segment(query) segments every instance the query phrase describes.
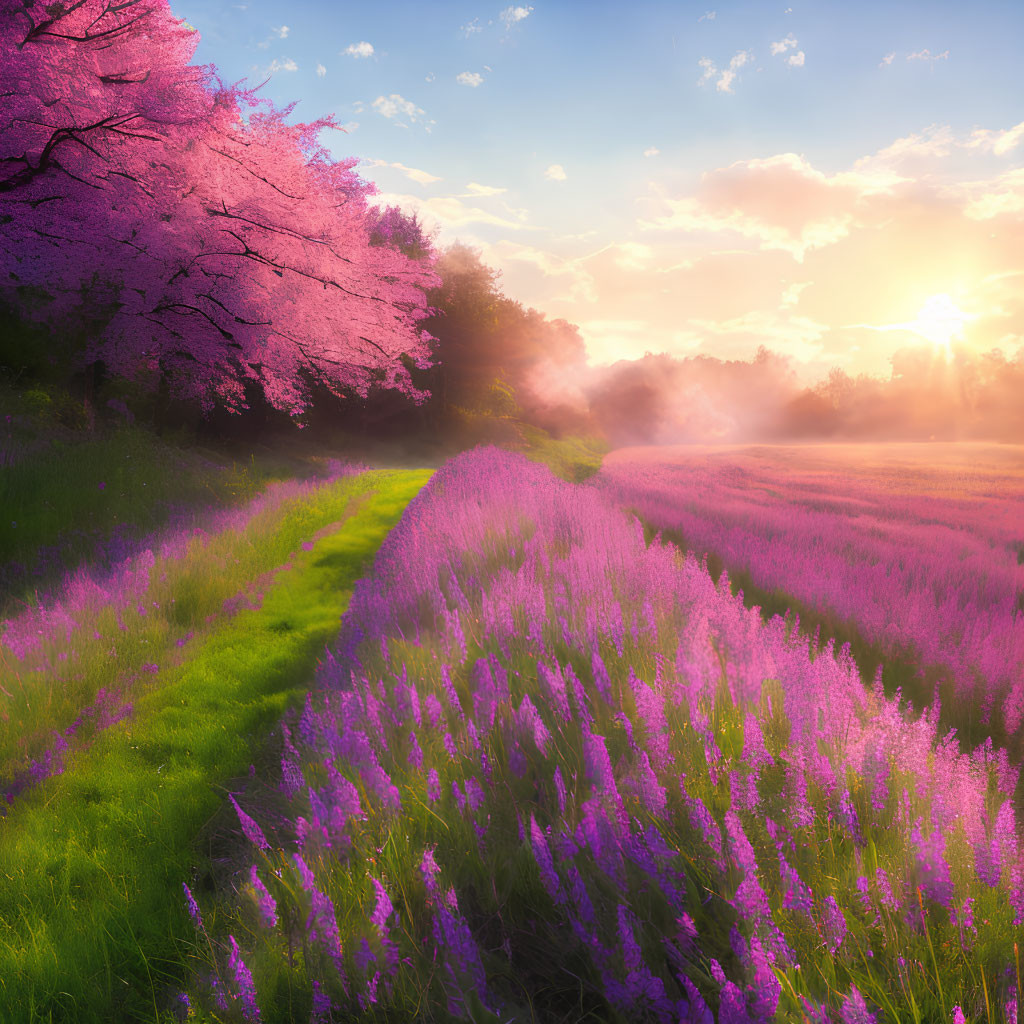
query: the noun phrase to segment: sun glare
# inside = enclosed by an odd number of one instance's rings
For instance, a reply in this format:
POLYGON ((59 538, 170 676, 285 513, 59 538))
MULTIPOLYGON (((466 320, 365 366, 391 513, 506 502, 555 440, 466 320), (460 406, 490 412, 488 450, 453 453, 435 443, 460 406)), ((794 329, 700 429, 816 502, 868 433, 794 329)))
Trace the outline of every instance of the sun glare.
POLYGON ((948 294, 943 293, 928 297, 915 320, 906 326, 936 346, 949 350, 951 341, 955 338, 962 337, 963 327, 971 317, 958 308, 948 294))

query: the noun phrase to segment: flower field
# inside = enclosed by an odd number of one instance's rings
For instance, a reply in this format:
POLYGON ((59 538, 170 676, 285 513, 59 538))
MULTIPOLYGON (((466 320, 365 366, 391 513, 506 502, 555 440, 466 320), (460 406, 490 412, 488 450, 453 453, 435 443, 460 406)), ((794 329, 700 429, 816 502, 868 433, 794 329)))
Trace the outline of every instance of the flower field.
MULTIPOLYGON (((194 980, 179 997, 178 1014, 204 1020, 743 1021, 1016 1021, 1021 989, 1018 952, 1024 921, 1024 860, 1014 806, 1017 771, 1004 750, 988 740, 969 750, 938 730, 938 708, 917 713, 864 681, 848 651, 812 642, 779 617, 767 621, 690 555, 646 536, 623 504, 639 505, 640 471, 613 457, 596 484, 568 484, 519 456, 484 448, 450 460, 411 503, 355 590, 338 636, 304 703, 282 723, 279 765, 231 799, 238 834, 219 886, 205 897, 184 879, 182 898, 195 927, 188 955, 194 980)), ((974 588, 999 623, 1002 575, 993 571, 974 588)), ((979 502, 976 522, 989 522, 976 563, 1013 522, 986 516, 979 502)), ((837 485, 831 501, 862 502, 871 482, 853 480, 854 498, 837 485)), ((676 472, 676 492, 703 501, 700 477, 689 490, 676 472)), ((928 555, 904 545, 909 566, 930 565, 928 555)))
POLYGON ((72 574, 58 597, 12 613, 0 638, 0 734, 3 738, 3 814, 0 827, 0 1022, 16 1024, 44 1021, 127 1021, 160 1019, 187 978, 182 942, 193 931, 180 895, 182 879, 212 868, 222 807, 233 815, 227 795, 266 762, 266 738, 289 706, 301 706, 323 645, 334 636, 354 584, 407 503, 429 477, 428 471, 380 471, 352 474, 339 467, 322 479, 274 485, 244 507, 204 515, 205 531, 171 529, 113 570, 72 574))
POLYGON ((877 648, 886 661, 901 658, 916 665, 918 680, 907 680, 903 690, 917 690, 917 704, 930 703, 937 685, 943 723, 974 736, 990 734, 1019 758, 1024 717, 1024 466, 1018 446, 964 445, 824 445, 803 447, 625 449, 606 458, 599 483, 611 497, 634 510, 655 529, 666 531, 699 554, 712 553, 733 577, 742 576, 764 593, 780 592, 780 601, 826 615, 833 625, 847 626, 877 648))

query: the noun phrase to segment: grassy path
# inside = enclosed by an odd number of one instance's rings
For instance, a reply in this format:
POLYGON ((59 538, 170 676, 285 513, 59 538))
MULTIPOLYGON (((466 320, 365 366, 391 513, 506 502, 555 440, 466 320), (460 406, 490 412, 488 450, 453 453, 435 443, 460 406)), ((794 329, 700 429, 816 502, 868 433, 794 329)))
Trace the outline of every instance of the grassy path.
POLYGON ((170 989, 182 980, 181 942, 195 935, 184 908, 181 883, 190 879, 196 835, 224 801, 223 785, 247 772, 264 737, 286 709, 304 696, 318 656, 335 633, 353 586, 405 506, 429 478, 429 470, 376 473, 375 488, 336 532, 322 538, 274 581, 259 609, 242 611, 195 648, 189 661, 162 676, 160 687, 136 699, 133 719, 106 732, 59 777, 49 781, 0 823, 0 1021, 23 1024, 39 1021, 155 1021, 170 989))

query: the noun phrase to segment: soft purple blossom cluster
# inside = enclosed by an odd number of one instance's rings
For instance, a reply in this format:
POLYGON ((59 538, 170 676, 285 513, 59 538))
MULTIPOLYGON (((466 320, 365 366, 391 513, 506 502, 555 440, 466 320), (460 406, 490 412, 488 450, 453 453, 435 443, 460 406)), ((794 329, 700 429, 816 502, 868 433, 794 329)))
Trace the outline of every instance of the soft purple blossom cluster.
POLYGON ((784 1000, 816 1021, 874 1022, 879 1009, 853 972, 900 933, 911 943, 939 928, 973 937, 979 899, 1006 929, 1024 922, 1021 850, 1013 820, 1014 771, 991 743, 970 754, 936 733, 937 709, 912 719, 878 687, 866 689, 847 650, 812 649, 780 619, 765 622, 690 556, 645 539, 641 527, 593 487, 567 485, 519 456, 487 449, 461 455, 440 469, 381 547, 372 572, 358 583, 334 650, 325 659, 304 709, 286 726, 281 791, 290 802, 295 852, 275 856, 258 824, 241 811, 241 827, 269 871, 250 876, 262 922, 307 948, 309 997, 344 1014, 383 1004, 400 1013, 426 1001, 438 1014, 473 1020, 478 1006, 509 1019, 521 1008, 521 977, 552 998, 571 998, 636 1021, 767 1022, 784 1000), (810 971, 815 956, 828 958, 828 977, 810 971))

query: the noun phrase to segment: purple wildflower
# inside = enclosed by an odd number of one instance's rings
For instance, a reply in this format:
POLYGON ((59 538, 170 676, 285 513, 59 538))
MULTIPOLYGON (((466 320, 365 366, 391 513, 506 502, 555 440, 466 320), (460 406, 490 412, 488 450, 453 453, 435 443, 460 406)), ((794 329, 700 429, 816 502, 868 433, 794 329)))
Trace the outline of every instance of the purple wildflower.
POLYGON ((886 908, 891 911, 897 911, 900 906, 900 902, 893 894, 887 873, 883 868, 876 869, 876 883, 878 887, 882 904, 886 908))
POLYGON ((453 780, 451 784, 452 794, 460 812, 464 813, 466 805, 466 798, 464 793, 459 784, 458 780, 453 780))
POLYGON ((466 778, 464 785, 467 801, 471 811, 476 812, 483 805, 485 798, 485 793, 478 779, 472 776, 466 778))
POLYGON ((583 748, 587 773, 601 792, 618 794, 610 759, 604 737, 587 731, 583 735, 583 748))
POLYGON ((542 661, 537 664, 538 678, 542 685, 544 693, 559 717, 566 722, 572 721, 572 717, 568 702, 566 686, 557 662, 552 668, 548 666, 542 661))
POLYGON ((310 1024, 329 1024, 331 1012, 334 1008, 332 1001, 318 980, 314 980, 312 984, 312 1011, 310 1024))
POLYGON ((427 714, 428 720, 432 729, 438 729, 443 715, 442 705, 436 694, 431 693, 425 698, 424 703, 427 714))
POLYGON ((748 875, 754 875, 758 869, 753 849, 742 827, 739 818, 732 809, 726 812, 724 820, 729 837, 731 841, 732 855, 734 862, 738 868, 748 875))
POLYGON ((516 714, 519 725, 523 732, 531 736, 536 747, 542 756, 546 756, 548 743, 550 739, 550 733, 537 710, 527 694, 525 695, 516 714))
POLYGON ((408 738, 409 742, 408 763, 418 770, 422 768, 424 757, 415 731, 410 731, 408 738))
POLYGON ((864 997, 855 984, 851 984, 850 991, 844 999, 840 1012, 840 1018, 843 1024, 876 1024, 877 1014, 870 1012, 864 997))
POLYGON ((542 882, 551 899, 558 904, 564 904, 566 900, 557 872, 556 872, 546 837, 537 822, 535 817, 531 814, 530 823, 531 848, 539 869, 542 882))
POLYGON ((237 943, 233 935, 229 935, 229 941, 231 950, 228 967, 233 980, 238 999, 241 1003, 243 1019, 257 1024, 261 1019, 259 1006, 257 1000, 254 982, 250 971, 242 959, 237 943))
POLYGON ((830 895, 824 899, 824 910, 823 925, 826 939, 832 953, 836 952, 841 945, 846 935, 847 927, 845 918, 835 899, 830 895))
POLYGON ((768 898, 755 875, 747 875, 740 883, 736 890, 732 904, 747 921, 756 922, 764 918, 770 917, 770 906, 768 898))
POLYGON ((839 818, 845 828, 858 847, 865 845, 864 839, 856 809, 853 804, 850 793, 847 788, 843 793, 839 805, 839 818))
POLYGON ((377 958, 371 949, 365 936, 361 941, 359 946, 353 956, 353 960, 358 970, 364 975, 367 973, 370 966, 377 963, 377 958))
POLYGON ((261 921, 265 927, 272 928, 276 926, 277 922, 276 901, 260 878, 255 864, 252 864, 250 874, 251 882, 255 890, 261 921))
POLYGON ((595 644, 591 657, 592 673, 597 691, 608 704, 614 703, 611 691, 609 674, 595 644))
POLYGON ((240 808, 234 796, 230 794, 229 798, 237 814, 244 835, 248 841, 261 850, 270 849, 269 844, 258 824, 240 808))
POLYGON ((664 813, 667 803, 667 792, 665 787, 661 785, 656 774, 652 768, 646 751, 641 751, 637 765, 637 787, 641 801, 646 810, 656 817, 660 817, 664 813))
POLYGON ((450 760, 455 761, 458 756, 458 749, 455 740, 450 732, 446 732, 444 735, 443 743, 450 760))
POLYGON ((197 928, 201 929, 204 927, 200 912, 196 901, 190 889, 187 884, 183 883, 183 888, 186 899, 186 903, 189 914, 197 928))
POLYGON ((922 837, 919 824, 915 824, 911 834, 917 853, 917 864, 921 878, 921 887, 925 895, 946 907, 950 904, 954 890, 948 863, 945 857, 945 841, 940 831, 933 828, 927 838, 922 837))
POLYGON ((426 887, 428 892, 435 893, 437 889, 436 877, 440 870, 434 856, 435 847, 430 847, 424 850, 420 865, 420 870, 426 887))
POLYGON ((746 1004, 742 991, 734 982, 726 981, 721 991, 718 1020, 719 1024, 750 1024, 750 1019, 746 1009, 746 1004))
POLYGON ((310 911, 305 926, 310 939, 314 943, 321 945, 331 959, 344 983, 344 972, 341 955, 341 942, 336 919, 334 905, 330 898, 317 887, 315 876, 298 852, 291 856, 303 888, 310 900, 310 911))
POLYGON ((810 918, 813 904, 813 897, 811 891, 803 881, 796 870, 789 863, 781 852, 779 853, 780 875, 785 889, 783 903, 785 909, 796 910, 810 918))
POLYGON ((566 803, 566 788, 561 771, 560 766, 556 766, 554 772, 554 781, 559 808, 559 812, 560 816, 564 816, 566 803))
POLYGON ((713 1014, 694 984, 688 977, 680 975, 680 980, 687 994, 688 1004, 685 1017, 681 1017, 680 1024, 714 1024, 713 1014))
POLYGON ((431 802, 435 802, 440 799, 441 792, 439 776, 436 769, 432 768, 428 770, 427 779, 427 792, 428 798, 431 802))
POLYGON ((479 950, 467 923, 446 905, 441 905, 437 909, 433 922, 433 930, 435 941, 447 954, 448 966, 454 973, 468 975, 478 995, 483 999, 486 991, 486 976, 480 959, 479 950))

